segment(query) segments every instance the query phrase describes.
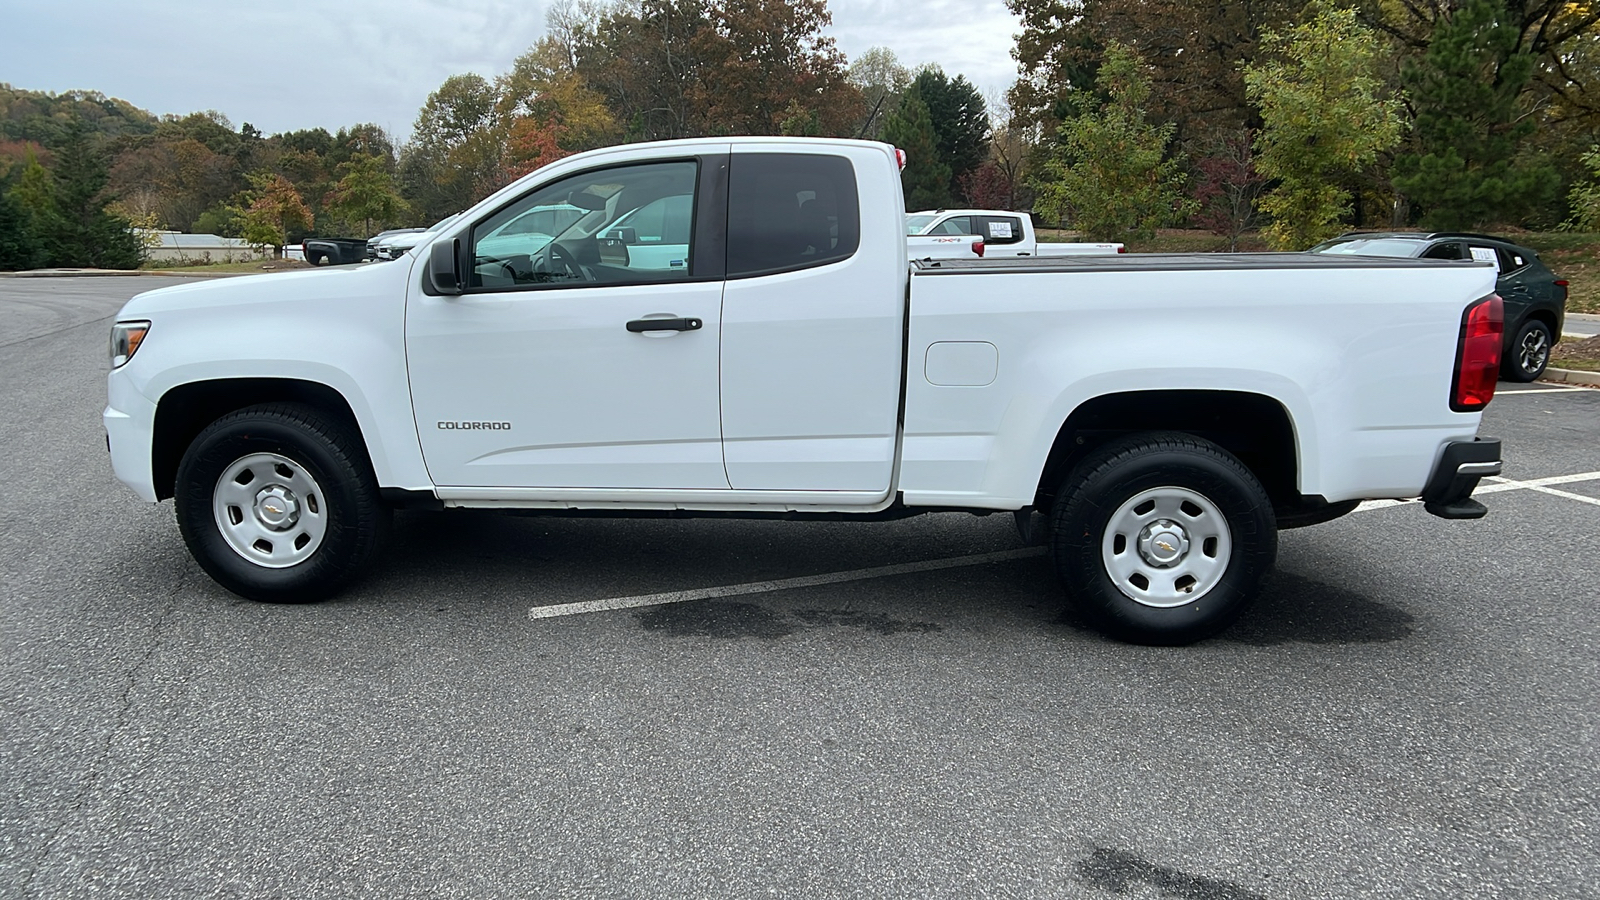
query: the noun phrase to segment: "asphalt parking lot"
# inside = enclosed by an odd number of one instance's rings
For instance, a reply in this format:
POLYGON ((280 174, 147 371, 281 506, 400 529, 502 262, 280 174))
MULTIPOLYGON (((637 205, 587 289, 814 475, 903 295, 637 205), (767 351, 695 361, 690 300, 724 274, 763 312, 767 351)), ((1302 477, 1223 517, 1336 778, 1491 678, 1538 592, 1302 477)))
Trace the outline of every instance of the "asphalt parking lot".
POLYGON ((1021 547, 1008 518, 944 514, 877 524, 527 518, 462 512, 404 514, 383 570, 343 597, 312 607, 241 602, 202 575, 182 547, 169 503, 145 507, 112 478, 101 432, 107 325, 122 299, 174 278, 0 279, 0 372, 8 414, 0 444, 0 897, 666 897, 1435 898, 1600 896, 1600 552, 1600 390, 1502 384, 1482 429, 1505 440, 1505 479, 1479 490, 1492 513, 1480 522, 1442 522, 1413 504, 1377 503, 1333 523, 1283 534, 1278 568, 1262 601, 1226 636, 1185 649, 1138 648, 1103 640, 1067 613, 1046 560, 1021 547))

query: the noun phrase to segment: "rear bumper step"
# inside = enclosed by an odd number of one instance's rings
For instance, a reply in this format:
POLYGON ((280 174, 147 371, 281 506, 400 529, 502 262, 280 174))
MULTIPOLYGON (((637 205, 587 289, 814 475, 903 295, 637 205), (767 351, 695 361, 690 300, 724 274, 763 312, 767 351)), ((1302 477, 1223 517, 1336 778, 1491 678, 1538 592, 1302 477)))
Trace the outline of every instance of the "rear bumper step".
POLYGON ((1474 519, 1484 517, 1488 508, 1470 496, 1481 478, 1498 474, 1502 471, 1501 442, 1498 438, 1477 438, 1471 441, 1460 441, 1447 444, 1424 489, 1422 497, 1425 508, 1431 514, 1447 519, 1474 519))

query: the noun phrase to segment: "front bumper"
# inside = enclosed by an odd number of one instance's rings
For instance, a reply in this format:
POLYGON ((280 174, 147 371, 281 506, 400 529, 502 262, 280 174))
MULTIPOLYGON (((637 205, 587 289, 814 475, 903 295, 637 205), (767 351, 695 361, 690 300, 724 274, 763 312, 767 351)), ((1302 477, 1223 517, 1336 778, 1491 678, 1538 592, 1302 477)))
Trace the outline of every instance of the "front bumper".
POLYGON ((138 392, 122 370, 113 370, 108 377, 108 405, 101 414, 115 475, 145 502, 156 502, 151 453, 155 405, 138 392))
POLYGON ((1471 441, 1455 441, 1447 444, 1428 481, 1422 496, 1426 510, 1433 515, 1448 519, 1474 519, 1484 517, 1488 508, 1470 496, 1482 477, 1499 474, 1502 470, 1501 441, 1496 438, 1477 438, 1471 441))

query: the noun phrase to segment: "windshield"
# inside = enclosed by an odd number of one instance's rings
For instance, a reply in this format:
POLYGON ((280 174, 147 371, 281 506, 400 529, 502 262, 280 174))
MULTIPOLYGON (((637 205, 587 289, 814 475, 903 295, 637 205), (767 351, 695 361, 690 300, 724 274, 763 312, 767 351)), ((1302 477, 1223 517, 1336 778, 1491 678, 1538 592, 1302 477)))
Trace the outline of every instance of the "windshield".
POLYGON ((908 215, 906 218, 906 235, 915 235, 919 234, 933 222, 938 217, 934 215, 908 215))
POLYGON ((1384 238, 1328 241, 1314 247, 1308 252, 1339 255, 1356 255, 1401 258, 1416 258, 1426 245, 1424 241, 1384 238))

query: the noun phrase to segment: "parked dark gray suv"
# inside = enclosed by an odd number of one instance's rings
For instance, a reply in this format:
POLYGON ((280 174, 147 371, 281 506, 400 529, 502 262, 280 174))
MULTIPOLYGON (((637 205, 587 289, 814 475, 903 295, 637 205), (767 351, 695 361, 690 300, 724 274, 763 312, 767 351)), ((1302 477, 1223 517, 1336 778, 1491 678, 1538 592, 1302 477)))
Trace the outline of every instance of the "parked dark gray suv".
POLYGON ((1531 382, 1543 373, 1564 320, 1568 282, 1557 278, 1539 259, 1535 251, 1492 236, 1469 233, 1380 232, 1351 232, 1315 246, 1308 252, 1449 260, 1481 259, 1494 262, 1498 270, 1497 291, 1505 303, 1505 341, 1503 347, 1502 377, 1510 381, 1531 382))

